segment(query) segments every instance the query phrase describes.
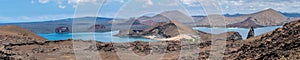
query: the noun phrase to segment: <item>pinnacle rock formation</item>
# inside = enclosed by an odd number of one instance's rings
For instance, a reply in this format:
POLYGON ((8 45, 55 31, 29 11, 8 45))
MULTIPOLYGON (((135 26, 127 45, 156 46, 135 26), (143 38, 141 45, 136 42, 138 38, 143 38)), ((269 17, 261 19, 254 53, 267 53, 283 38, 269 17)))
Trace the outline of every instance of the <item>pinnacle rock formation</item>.
POLYGON ((255 36, 253 35, 255 34, 254 31, 254 27, 251 27, 248 33, 247 39, 255 36))

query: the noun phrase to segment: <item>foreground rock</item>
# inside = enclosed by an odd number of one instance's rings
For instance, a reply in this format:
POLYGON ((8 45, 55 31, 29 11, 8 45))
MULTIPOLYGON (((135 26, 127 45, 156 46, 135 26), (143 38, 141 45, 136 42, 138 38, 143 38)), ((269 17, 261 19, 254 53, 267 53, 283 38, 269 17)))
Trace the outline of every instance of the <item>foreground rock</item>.
POLYGON ((234 48, 233 47, 233 45, 238 45, 240 46, 233 50, 230 50, 226 53, 225 54, 229 56, 228 59, 232 59, 251 60, 272 60, 276 59, 291 60, 299 60, 300 56, 299 57, 300 53, 299 51, 300 49, 300 20, 296 21, 294 21, 286 24, 281 28, 276 29, 276 30, 262 35, 248 39, 242 42, 231 44, 229 44, 229 46, 231 45, 232 47, 228 49, 234 48))

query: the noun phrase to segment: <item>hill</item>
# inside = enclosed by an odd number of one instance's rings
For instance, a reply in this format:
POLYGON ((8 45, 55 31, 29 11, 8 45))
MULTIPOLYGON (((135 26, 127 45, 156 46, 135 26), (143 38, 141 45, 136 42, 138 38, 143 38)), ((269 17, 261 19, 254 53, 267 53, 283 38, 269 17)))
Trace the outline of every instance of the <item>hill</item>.
POLYGON ((36 34, 35 33, 23 28, 17 26, 11 25, 7 26, 0 26, 0 38, 1 42, 0 40, 1 44, 0 45, 2 44, 6 44, 13 43, 13 44, 18 43, 28 42, 37 41, 46 41, 46 39, 36 34))
POLYGON ((228 24, 227 27, 240 27, 244 28, 257 27, 263 27, 263 26, 256 23, 255 21, 256 20, 251 17, 250 17, 248 18, 244 21, 237 23, 232 24, 228 24))
MULTIPOLYGON (((266 10, 265 10, 258 12, 250 14, 245 14, 245 15, 230 17, 226 16, 222 16, 224 17, 227 24, 225 25, 229 24, 234 25, 235 23, 239 23, 244 21, 248 19, 250 17, 252 18, 254 22, 258 25, 265 26, 269 26, 282 25, 282 24, 287 22, 287 17, 282 14, 279 12, 273 9, 268 9, 266 10)), ((213 20, 209 21, 208 17, 206 17, 200 22, 199 26, 210 26, 208 22, 212 23, 216 23, 221 21, 217 21, 213 20)), ((235 25, 234 27, 239 27, 239 25, 235 25)), ((245 27, 245 25, 240 26, 243 27, 245 27)), ((246 27, 250 27, 252 26, 248 26, 246 27)))

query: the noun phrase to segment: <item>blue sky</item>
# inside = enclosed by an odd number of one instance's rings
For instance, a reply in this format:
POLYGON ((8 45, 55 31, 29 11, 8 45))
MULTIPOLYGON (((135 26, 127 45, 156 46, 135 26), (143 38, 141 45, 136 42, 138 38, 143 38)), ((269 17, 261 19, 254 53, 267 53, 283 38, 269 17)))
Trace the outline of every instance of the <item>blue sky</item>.
MULTIPOLYGON (((73 17, 76 10, 75 10, 78 5, 91 4, 92 4, 98 1, 96 0, 0 0, 0 23, 19 22, 24 22, 43 21, 54 20, 73 17)), ((118 13, 120 9, 122 11, 126 11, 130 10, 130 9, 126 7, 132 7, 131 9, 138 8, 140 8, 133 11, 138 11, 138 12, 142 11, 149 12, 142 8, 151 8, 154 10, 148 10, 155 13, 163 12, 161 11, 164 10, 178 9, 187 11, 188 14, 193 15, 205 15, 205 13, 202 8, 201 2, 198 1, 206 1, 204 0, 177 0, 179 1, 173 0, 107 0, 103 5, 101 10, 98 16, 105 17, 114 17, 119 16, 116 14, 128 14, 125 16, 130 16, 130 15, 134 16, 134 12, 122 13, 118 13), (184 7, 184 9, 181 8, 184 7)), ((300 7, 300 0, 218 0, 224 14, 227 13, 233 14, 240 13, 244 14, 257 12, 265 9, 272 8, 279 11, 286 12, 294 12, 299 13, 300 7)), ((75 16, 77 17, 92 16, 95 14, 90 12, 89 8, 85 8, 87 9, 82 9, 80 16, 75 16)), ((85 7, 96 8, 92 6, 91 6, 87 6, 85 7)), ((99 12, 94 12, 97 13, 99 12)))

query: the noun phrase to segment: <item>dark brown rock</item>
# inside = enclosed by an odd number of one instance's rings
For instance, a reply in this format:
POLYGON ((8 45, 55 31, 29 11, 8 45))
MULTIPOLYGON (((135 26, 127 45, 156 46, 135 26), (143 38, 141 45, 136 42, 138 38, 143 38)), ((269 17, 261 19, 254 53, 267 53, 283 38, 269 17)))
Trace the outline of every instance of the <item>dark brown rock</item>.
POLYGON ((254 32, 254 27, 251 27, 248 33, 247 39, 248 39, 252 37, 254 37, 255 33, 254 32))
POLYGON ((240 47, 235 50, 232 50, 231 53, 228 54, 229 57, 227 58, 232 59, 240 59, 244 60, 253 59, 263 60, 278 59, 296 59, 296 60, 300 59, 295 56, 299 56, 300 43, 300 32, 299 34, 300 28, 300 20, 297 21, 294 21, 286 24, 281 28, 279 28, 274 31, 258 36, 251 38, 248 39, 244 42, 234 43, 236 44, 240 44, 240 47), (294 54, 291 54, 292 53, 294 54))

